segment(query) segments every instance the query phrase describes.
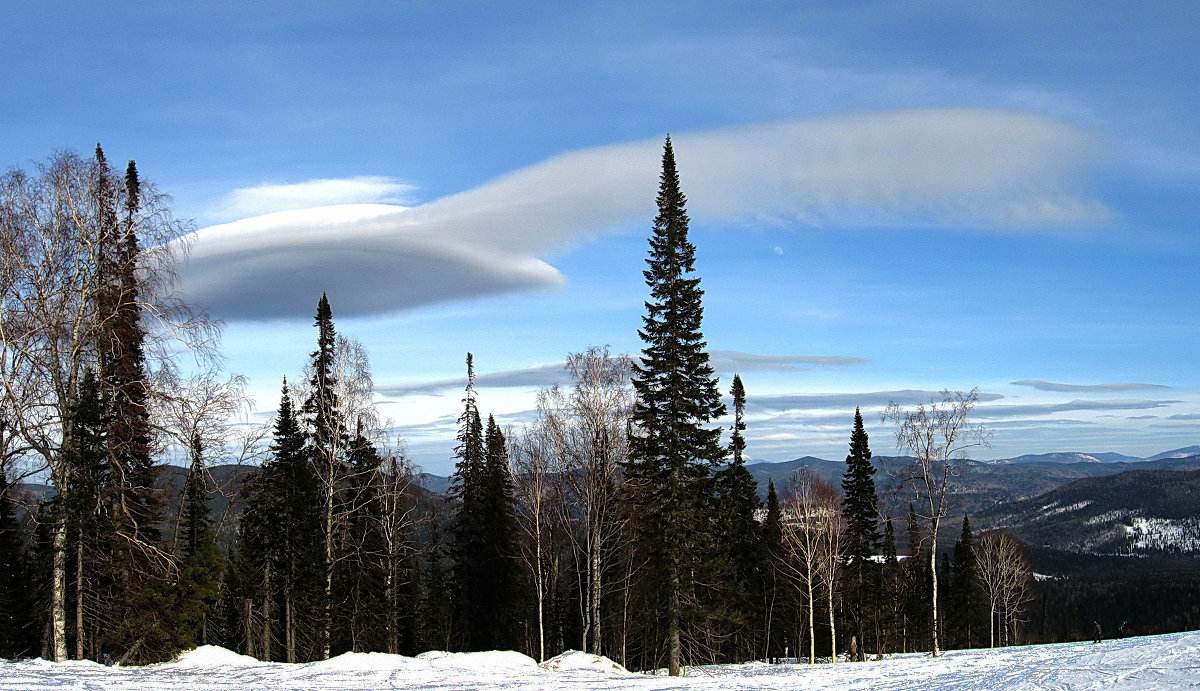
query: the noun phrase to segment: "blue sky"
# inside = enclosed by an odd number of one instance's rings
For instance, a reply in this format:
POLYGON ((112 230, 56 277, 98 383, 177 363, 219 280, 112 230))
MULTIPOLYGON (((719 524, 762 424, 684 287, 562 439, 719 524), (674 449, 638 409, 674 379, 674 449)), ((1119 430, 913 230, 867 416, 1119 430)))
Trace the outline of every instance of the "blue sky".
POLYGON ((1192 3, 644 3, 120 3, 43 2, 7 7, 0 31, 0 164, 24 167, 64 147, 86 153, 100 140, 112 161, 133 158, 198 228, 182 287, 226 320, 227 367, 249 376, 260 418, 270 417, 281 377, 297 378, 315 338, 310 319, 322 290, 328 291, 339 332, 359 339, 370 351, 381 411, 393 420, 414 458, 432 472, 447 473, 467 351, 475 352, 483 409, 519 425, 565 355, 599 344, 635 354, 645 288, 642 275, 663 135, 673 136, 706 298, 705 332, 726 391, 733 372, 741 372, 750 397, 749 453, 760 460, 845 456, 854 406, 863 406, 876 454, 895 451, 877 413, 891 398, 911 405, 937 390, 981 388, 978 417, 994 434, 984 459, 1053 451, 1114 451, 1139 456, 1200 442, 1200 317, 1192 281, 1200 256, 1200 62, 1195 46, 1200 14, 1192 3))

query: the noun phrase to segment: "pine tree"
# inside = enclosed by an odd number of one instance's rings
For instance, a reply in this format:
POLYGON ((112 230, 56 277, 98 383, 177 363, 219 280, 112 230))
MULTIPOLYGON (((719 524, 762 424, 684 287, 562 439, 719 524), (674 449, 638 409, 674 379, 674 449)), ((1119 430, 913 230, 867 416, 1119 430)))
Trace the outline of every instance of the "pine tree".
POLYGON ((340 409, 340 402, 336 393, 337 379, 335 369, 336 334, 330 304, 324 292, 319 300, 315 321, 318 331, 317 350, 311 353, 311 365, 310 392, 303 405, 303 412, 308 425, 309 457, 318 480, 321 496, 322 535, 325 552, 323 561, 325 585, 322 596, 321 631, 321 658, 326 659, 331 655, 332 635, 332 610, 333 568, 338 556, 335 552, 335 516, 337 505, 337 489, 346 473, 345 454, 349 443, 340 409))
POLYGON ((348 459, 349 469, 346 485, 344 547, 334 569, 334 601, 338 603, 334 624, 334 650, 358 652, 378 651, 387 649, 389 604, 387 596, 387 550, 380 530, 382 511, 379 494, 380 468, 383 461, 374 444, 359 429, 351 445, 348 459))
POLYGON ((873 476, 876 470, 872 463, 868 436, 865 430, 860 410, 856 408, 853 431, 850 438, 850 450, 846 460, 847 465, 842 482, 844 497, 843 511, 846 519, 846 562, 844 595, 846 612, 852 635, 856 636, 861 648, 865 649, 869 626, 867 621, 878 580, 876 564, 872 561, 878 542, 878 502, 873 476))
POLYGON ((784 584, 779 561, 782 555, 782 514, 777 492, 773 480, 769 480, 765 517, 762 527, 762 545, 759 560, 764 577, 763 600, 763 609, 765 613, 765 634, 764 657, 771 659, 782 655, 785 628, 782 603, 787 589, 784 584))
POLYGON ((285 530, 269 531, 268 563, 277 591, 271 591, 271 597, 280 599, 284 660, 289 662, 324 657, 329 643, 327 623, 323 618, 328 612, 328 542, 323 513, 313 507, 321 507, 326 497, 311 459, 311 450, 292 406, 286 378, 283 384, 271 451, 272 457, 264 470, 266 500, 263 508, 277 513, 261 515, 264 520, 281 522, 285 530))
POLYGON ((895 533, 890 515, 886 520, 883 542, 882 586, 880 590, 881 607, 883 611, 882 636, 884 640, 883 649, 905 651, 904 635, 902 631, 902 623, 904 619, 902 594, 904 574, 898 558, 895 533))
POLYGON ((71 631, 74 644, 73 656, 78 659, 97 654, 94 648, 105 616, 112 614, 114 592, 118 592, 120 563, 117 559, 119 516, 111 499, 114 480, 108 440, 111 427, 98 381, 90 368, 82 376, 77 395, 68 409, 60 460, 67 471, 58 495, 52 500, 51 515, 66 526, 69 561, 69 598, 73 616, 71 631))
POLYGON ((0 658, 12 658, 29 655, 34 651, 33 622, 33 593, 28 553, 23 542, 19 523, 14 515, 14 507, 11 497, 11 488, 4 467, 0 464, 0 658))
POLYGON ((925 647, 931 642, 932 632, 932 614, 930 604, 930 585, 931 577, 925 565, 925 550, 933 547, 923 545, 926 536, 921 523, 916 514, 915 508, 910 502, 907 520, 908 544, 910 555, 904 562, 904 583, 906 651, 925 647))
POLYGON ((734 640, 729 653, 737 660, 754 658, 758 648, 754 635, 760 631, 764 614, 759 606, 764 576, 760 555, 762 547, 761 530, 755 516, 762 504, 757 495, 757 483, 746 467, 743 455, 747 443, 742 435, 746 428, 744 418, 746 399, 744 387, 739 376, 734 374, 731 390, 734 412, 734 422, 729 448, 730 464, 714 474, 716 531, 723 574, 719 574, 720 592, 716 595, 724 604, 725 625, 732 627, 734 640))
POLYGON ((190 448, 192 460, 185 482, 180 511, 179 536, 180 556, 185 561, 197 552, 205 534, 211 534, 212 525, 208 513, 205 471, 201 461, 203 452, 202 442, 198 433, 193 435, 190 448))
MULTIPOLYGON (((140 253, 137 231, 137 213, 140 206, 140 184, 135 164, 130 160, 126 173, 125 218, 116 247, 115 277, 109 278, 116 290, 108 306, 112 313, 101 315, 109 321, 106 326, 107 338, 102 344, 100 376, 110 415, 109 443, 114 462, 120 469, 124 484, 121 488, 120 509, 126 524, 124 530, 137 541, 145 545, 154 545, 160 538, 158 527, 162 520, 165 503, 157 483, 162 468, 153 463, 150 453, 149 391, 144 350, 145 331, 141 325, 141 310, 137 272, 140 253)), ((144 578, 151 567, 146 562, 148 555, 134 569, 133 577, 144 578)))
POLYGON ((485 458, 483 471, 482 502, 484 514, 483 526, 485 533, 486 550, 483 556, 486 572, 490 574, 483 596, 488 605, 482 635, 482 646, 489 649, 507 649, 519 647, 522 630, 519 619, 521 610, 517 566, 514 488, 512 484, 506 440, 493 416, 489 415, 485 433, 485 458))
POLYGON ((627 469, 641 515, 642 536, 662 563, 662 583, 666 598, 666 633, 669 674, 679 675, 682 655, 681 639, 685 590, 690 594, 693 584, 696 532, 704 523, 701 499, 711 493, 711 473, 724 457, 719 429, 706 426, 725 412, 701 331, 702 313, 700 279, 694 276, 694 247, 688 239, 688 219, 670 137, 665 141, 655 222, 644 276, 651 295, 639 334, 645 344, 640 365, 635 364, 633 382, 639 400, 633 416, 635 427, 627 469))
POLYGON ((976 646, 976 638, 982 630, 980 618, 981 607, 984 599, 980 587, 973 535, 968 516, 964 516, 961 534, 954 547, 952 578, 949 582, 949 604, 947 621, 954 635, 951 640, 958 648, 972 648, 976 646))
POLYGON ((452 476, 448 499, 456 504, 452 528, 453 598, 457 635, 464 650, 477 650, 483 643, 488 609, 491 604, 485 599, 489 578, 483 556, 487 554, 484 494, 486 456, 484 432, 476 401, 472 353, 467 353, 467 384, 464 397, 464 410, 460 416, 455 471, 452 476))
POLYGON ((217 545, 210 518, 201 439, 194 433, 191 446, 192 464, 186 479, 180 514, 180 554, 181 568, 175 612, 180 621, 182 648, 209 644, 209 620, 220 596, 224 559, 217 545))

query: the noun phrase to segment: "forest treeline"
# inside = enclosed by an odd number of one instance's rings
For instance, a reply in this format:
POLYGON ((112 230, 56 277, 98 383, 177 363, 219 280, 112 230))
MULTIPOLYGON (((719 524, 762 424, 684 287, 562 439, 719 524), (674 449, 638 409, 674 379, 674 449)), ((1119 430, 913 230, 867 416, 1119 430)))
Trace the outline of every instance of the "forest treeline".
POLYGON ((541 659, 570 648, 604 654, 633 669, 786 657, 860 660, 894 652, 1019 642, 1030 596, 1028 561, 1016 541, 1000 531, 976 535, 966 520, 951 556, 935 545, 955 459, 984 436, 969 420, 977 392, 951 393, 912 409, 888 408, 900 445, 916 459, 907 481, 914 499, 903 521, 880 516, 869 441, 860 413, 847 414, 848 454, 840 488, 802 471, 761 501, 745 464, 746 390, 736 374, 724 400, 702 334, 702 295, 671 139, 667 139, 644 277, 649 291, 637 359, 597 346, 568 356, 564 383, 541 390, 532 423, 504 429, 481 411, 469 352, 449 496, 430 497, 374 406, 369 357, 360 343, 337 333, 329 298, 321 295, 315 314, 316 339, 301 379, 282 382, 278 411, 269 428, 256 432, 231 422, 244 406, 243 379, 220 375, 217 323, 173 294, 173 254, 187 230, 131 161, 123 178, 111 170, 99 146, 91 159, 61 153, 31 172, 10 171, 0 187, 3 242, 0 435, 0 655, 154 662, 199 644, 216 644, 266 660, 309 661, 349 651, 519 650, 541 659), (240 515, 210 512, 212 466, 232 459, 255 467, 239 492, 240 515), (169 515, 160 476, 165 460, 183 461, 189 469, 178 511, 169 515), (54 490, 21 515, 17 482, 38 473, 54 490), (906 531, 907 556, 897 553, 896 530, 906 531), (222 530, 234 536, 223 549, 215 537, 222 530))

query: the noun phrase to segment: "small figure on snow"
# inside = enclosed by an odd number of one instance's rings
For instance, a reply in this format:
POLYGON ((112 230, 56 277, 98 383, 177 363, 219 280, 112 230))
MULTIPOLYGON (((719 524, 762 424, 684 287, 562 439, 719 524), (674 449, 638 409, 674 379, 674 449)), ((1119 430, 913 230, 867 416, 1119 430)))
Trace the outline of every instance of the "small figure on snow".
POLYGON ((1118 638, 1125 638, 1125 628, 1127 623, 1126 621, 1122 621, 1118 628, 1118 638))
POLYGON ((1102 639, 1102 631, 1101 626, 1098 621, 1094 621, 1094 631, 1095 629, 1094 643, 1100 643, 1102 639))

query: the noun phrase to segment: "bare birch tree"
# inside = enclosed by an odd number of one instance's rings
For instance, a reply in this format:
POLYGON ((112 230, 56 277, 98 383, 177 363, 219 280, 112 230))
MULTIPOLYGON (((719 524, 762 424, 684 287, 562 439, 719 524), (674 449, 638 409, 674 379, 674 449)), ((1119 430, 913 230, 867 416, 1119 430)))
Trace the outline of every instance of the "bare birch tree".
POLYGON ((841 556, 840 537, 842 531, 841 498, 835 487, 817 476, 808 466, 803 466, 789 481, 781 502, 783 558, 780 560, 785 570, 802 589, 808 621, 809 663, 815 663, 815 607, 818 590, 823 589, 827 598, 833 660, 836 661, 836 638, 834 617, 835 591, 841 556))
POLYGON ((619 517, 618 488, 621 462, 629 455, 629 428, 635 397, 630 378, 633 362, 626 356, 611 356, 607 347, 593 347, 584 352, 570 355, 565 364, 573 382, 569 390, 556 386, 541 390, 538 401, 539 421, 549 446, 552 469, 564 484, 572 511, 579 510, 578 521, 571 515, 564 516, 569 522, 579 522, 579 529, 568 531, 573 546, 582 564, 581 600, 584 605, 583 650, 598 654, 602 652, 601 606, 605 591, 603 575, 616 546, 615 539, 622 527, 619 517))
POLYGON ((1030 580, 1029 564, 1019 543, 1005 531, 988 531, 981 535, 975 547, 978 575, 988 600, 989 608, 989 646, 1008 645, 1015 634, 1015 625, 1022 609, 1029 599, 1028 585, 1030 580))
POLYGON ((978 402, 978 388, 965 393, 943 390, 940 398, 908 410, 893 402, 885 410, 882 420, 895 422, 897 448, 914 456, 914 463, 902 486, 914 489, 919 509, 916 514, 928 522, 931 544, 928 553, 931 588, 932 656, 940 656, 938 597, 937 538, 941 522, 948 512, 947 497, 952 477, 956 475, 968 449, 987 445, 987 434, 982 425, 971 425, 967 418, 978 402))
POLYGON ((548 439, 539 424, 519 435, 509 435, 512 476, 517 502, 516 521, 523 537, 518 541, 522 559, 533 583, 537 624, 536 648, 539 662, 546 660, 546 612, 549 602, 553 572, 552 562, 555 558, 554 526, 560 511, 557 506, 561 499, 557 479, 552 470, 548 439))

